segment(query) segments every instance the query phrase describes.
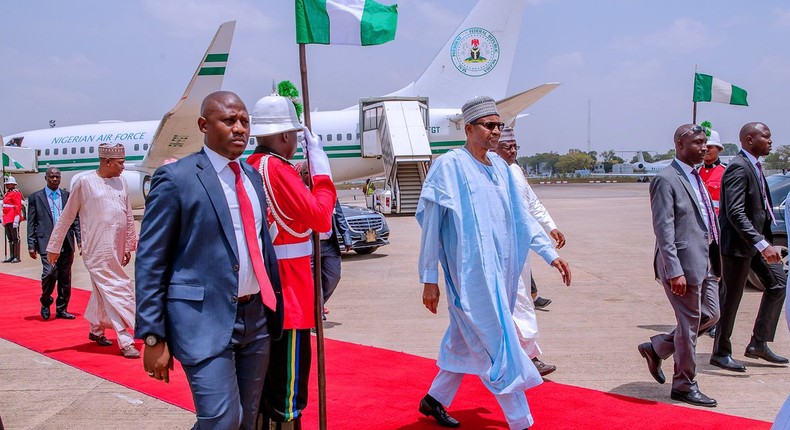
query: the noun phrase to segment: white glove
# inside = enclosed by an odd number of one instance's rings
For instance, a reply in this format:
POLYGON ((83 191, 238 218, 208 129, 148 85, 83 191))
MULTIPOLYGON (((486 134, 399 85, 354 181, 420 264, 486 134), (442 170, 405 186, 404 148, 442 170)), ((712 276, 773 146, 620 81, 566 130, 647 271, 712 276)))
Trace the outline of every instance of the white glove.
POLYGON ((13 222, 13 227, 18 229, 20 221, 20 217, 18 214, 16 217, 15 215, 13 222))
POLYGON ((319 137, 313 134, 310 130, 305 127, 304 132, 306 148, 304 146, 302 151, 306 153, 309 159, 310 172, 311 176, 324 175, 331 177, 331 171, 328 158, 323 149, 323 144, 319 137))

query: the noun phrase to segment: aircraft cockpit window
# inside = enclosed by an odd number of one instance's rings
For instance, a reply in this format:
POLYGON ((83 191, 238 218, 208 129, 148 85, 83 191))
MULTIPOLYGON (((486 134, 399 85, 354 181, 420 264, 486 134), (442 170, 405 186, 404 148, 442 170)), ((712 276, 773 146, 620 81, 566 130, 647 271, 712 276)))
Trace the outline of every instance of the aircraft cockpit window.
POLYGON ((24 138, 25 137, 17 137, 9 140, 7 144, 6 142, 6 146, 13 146, 18 147, 22 146, 22 142, 24 138))

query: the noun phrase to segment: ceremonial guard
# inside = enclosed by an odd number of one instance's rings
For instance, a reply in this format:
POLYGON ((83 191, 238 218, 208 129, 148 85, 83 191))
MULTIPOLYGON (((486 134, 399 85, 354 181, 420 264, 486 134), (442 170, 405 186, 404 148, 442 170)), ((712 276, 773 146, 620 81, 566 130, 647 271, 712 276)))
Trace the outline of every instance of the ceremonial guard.
POLYGON ((719 212, 719 204, 721 189, 721 184, 726 165, 722 163, 718 153, 725 149, 720 141, 719 133, 711 129, 707 142, 707 151, 703 161, 703 165, 699 168, 699 174, 707 189, 709 191, 713 206, 717 215, 719 212))
POLYGON ((23 197, 21 192, 16 189, 17 183, 13 176, 8 176, 5 181, 6 193, 3 199, 3 216, 2 220, 5 228, 5 232, 8 242, 10 250, 10 255, 2 262, 7 263, 20 263, 20 249, 19 224, 21 220, 22 210, 22 203, 23 197))
POLYGON ((307 403, 307 386, 310 368, 310 329, 315 327, 314 306, 314 286, 311 265, 312 246, 311 235, 313 231, 330 231, 332 227, 332 212, 335 206, 336 192, 331 176, 328 159, 316 137, 312 136, 309 130, 304 129, 313 187, 311 191, 305 187, 298 173, 288 160, 293 158, 297 150, 298 132, 304 128, 299 122, 293 103, 286 98, 272 94, 256 102, 251 118, 251 134, 257 138, 257 148, 247 161, 262 174, 267 204, 267 219, 278 262, 284 301, 284 317, 283 334, 281 340, 273 340, 263 399, 264 412, 277 428, 300 428, 300 418, 307 403))

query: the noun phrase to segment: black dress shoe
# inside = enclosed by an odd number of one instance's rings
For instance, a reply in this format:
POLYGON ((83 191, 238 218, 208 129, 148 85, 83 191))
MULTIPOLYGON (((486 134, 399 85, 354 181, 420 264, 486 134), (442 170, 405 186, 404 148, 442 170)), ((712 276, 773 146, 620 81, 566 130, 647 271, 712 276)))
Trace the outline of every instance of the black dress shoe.
POLYGON ((789 362, 787 358, 778 355, 774 353, 770 349, 765 342, 756 342, 752 341, 747 347, 744 355, 749 358, 762 359, 775 364, 786 364, 789 362))
POLYGON ((537 297, 534 301, 533 303, 535 308, 538 309, 545 309, 552 302, 551 299, 541 298, 543 297, 537 297))
POLYGON ((98 345, 103 346, 111 346, 113 342, 109 340, 103 335, 98 336, 93 334, 94 333, 89 333, 89 337, 88 335, 89 340, 96 342, 98 345))
POLYGON ((42 305, 40 312, 41 317, 45 320, 47 320, 49 319, 51 315, 50 310, 48 306, 44 306, 42 305))
POLYGON ((708 336, 712 337, 710 338, 715 338, 716 336, 716 327, 714 324, 707 332, 708 336))
POLYGON ((674 389, 671 392, 671 399, 685 402, 692 405, 708 407, 713 407, 717 406, 717 401, 705 395, 698 390, 694 390, 686 392, 682 392, 674 389))
POLYGON ((419 412, 426 416, 432 416, 440 426, 447 427, 456 428, 460 426, 460 422, 449 415, 446 411, 443 405, 434 399, 430 395, 426 395, 421 401, 419 407, 419 412))
POLYGON ((15 258, 11 260, 10 263, 19 263, 22 261, 18 258, 15 258))
POLYGON ((715 355, 711 355, 710 364, 721 368, 725 370, 733 371, 738 372, 746 372, 746 367, 739 362, 735 360, 729 355, 724 357, 715 355))
POLYGON ((661 368, 662 359, 656 354, 650 342, 639 344, 638 347, 639 353, 646 359, 649 372, 658 383, 663 384, 666 382, 665 376, 661 368))
POLYGON ((56 313, 56 318, 65 319, 75 319, 75 316, 66 311, 59 311, 57 312, 56 313))

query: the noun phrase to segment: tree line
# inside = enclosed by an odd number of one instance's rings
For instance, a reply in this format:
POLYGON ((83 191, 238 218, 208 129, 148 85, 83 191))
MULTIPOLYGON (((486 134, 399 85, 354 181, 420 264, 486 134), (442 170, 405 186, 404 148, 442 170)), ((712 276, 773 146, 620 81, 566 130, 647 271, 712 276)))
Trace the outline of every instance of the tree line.
MULTIPOLYGON (((545 152, 518 158, 518 163, 530 172, 548 172, 562 174, 574 173, 578 170, 593 170, 597 164, 601 163, 605 172, 610 174, 613 165, 627 162, 612 149, 601 152, 593 151, 584 151, 577 149, 570 149, 565 155, 554 152, 545 152)), ((777 170, 786 169, 790 170, 790 146, 783 146, 775 147, 771 154, 765 157, 764 163, 767 169, 777 170)), ((644 161, 650 163, 675 158, 675 149, 670 149, 666 153, 652 154, 646 151, 642 152, 644 161)), ((719 156, 735 156, 740 149, 739 145, 732 143, 723 143, 724 149, 719 156)), ((628 163, 635 164, 638 160, 638 156, 634 154, 628 163)))

